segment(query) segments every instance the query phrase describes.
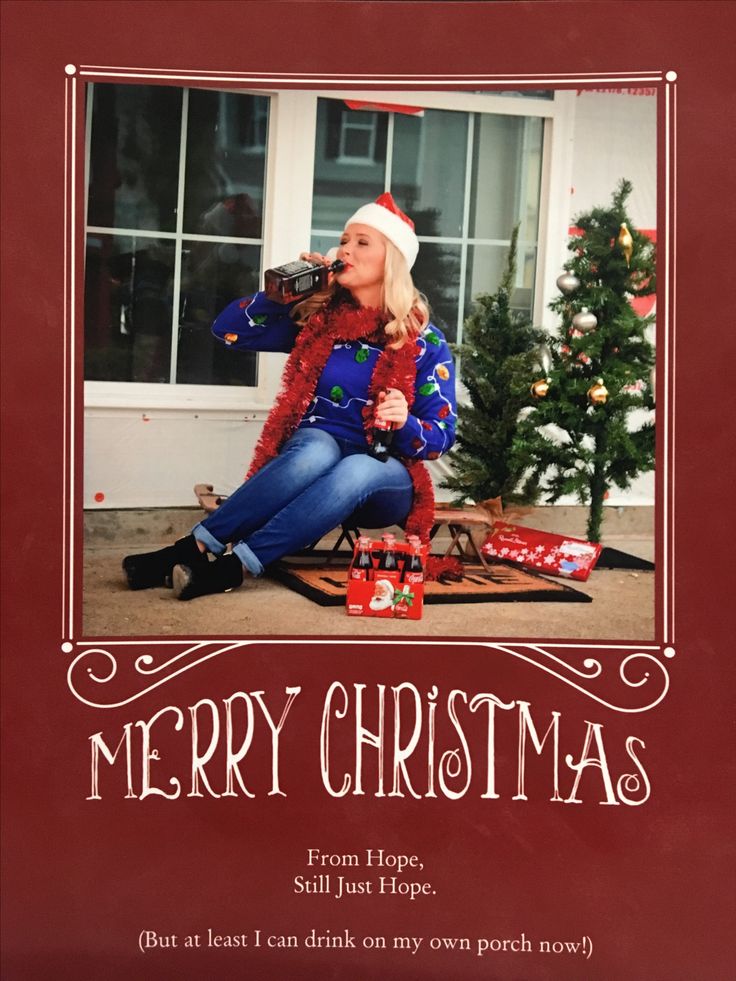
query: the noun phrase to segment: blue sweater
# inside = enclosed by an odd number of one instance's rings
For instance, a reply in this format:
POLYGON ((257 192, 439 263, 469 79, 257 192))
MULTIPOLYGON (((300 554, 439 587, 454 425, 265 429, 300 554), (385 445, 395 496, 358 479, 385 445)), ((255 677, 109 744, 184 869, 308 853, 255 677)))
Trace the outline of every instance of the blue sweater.
MULTIPOLYGON (((394 432, 392 452, 403 457, 434 460, 451 447, 455 438, 456 409, 454 367, 451 354, 442 332, 429 323, 417 340, 415 400, 405 425, 394 432)), ((375 365, 382 351, 382 347, 360 341, 335 344, 318 381, 314 397, 301 420, 299 428, 319 427, 339 439, 367 447, 361 411, 368 401, 368 389, 375 365)), ((212 330, 216 337, 227 345, 239 350, 290 352, 300 329, 290 315, 290 307, 268 300, 262 292, 234 301, 215 320, 212 330)))

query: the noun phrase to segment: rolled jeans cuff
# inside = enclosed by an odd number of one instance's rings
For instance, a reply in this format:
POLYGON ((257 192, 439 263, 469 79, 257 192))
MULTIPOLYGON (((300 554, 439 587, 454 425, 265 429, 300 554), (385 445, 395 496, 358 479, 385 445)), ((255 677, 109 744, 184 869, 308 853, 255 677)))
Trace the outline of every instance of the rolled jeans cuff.
POLYGON ((240 541, 232 546, 232 551, 240 560, 243 565, 253 576, 257 577, 262 575, 264 571, 264 567, 258 558, 245 542, 240 541))
POLYGON ((200 523, 193 528, 191 533, 195 539, 205 545, 206 549, 213 554, 218 555, 222 555, 226 549, 226 545, 218 540, 200 523))

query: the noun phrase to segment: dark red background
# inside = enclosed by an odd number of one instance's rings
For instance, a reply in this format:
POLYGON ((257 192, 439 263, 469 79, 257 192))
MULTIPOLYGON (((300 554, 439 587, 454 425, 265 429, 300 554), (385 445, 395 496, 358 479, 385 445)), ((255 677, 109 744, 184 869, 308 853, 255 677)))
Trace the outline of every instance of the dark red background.
MULTIPOLYGON (((734 5, 696 2, 504 3, 9 3, 4 3, 3 180, 3 529, 4 975, 7 979, 248 977, 515 978, 687 979, 728 977, 733 858, 730 840, 734 778, 731 719, 732 488, 733 484, 731 247, 733 238, 734 5), (127 708, 103 714, 81 706, 68 692, 61 636, 64 66, 69 63, 241 71, 445 73, 677 70, 677 148, 676 629, 671 691, 660 708, 638 717, 612 713, 508 656, 478 649, 363 647, 266 647, 218 658, 127 708), (551 804, 544 769, 532 770, 529 802, 515 802, 514 735, 499 735, 499 801, 481 800, 477 789, 461 801, 327 797, 318 778, 320 701, 331 680, 463 689, 528 700, 543 720, 553 708, 563 712, 563 751, 579 755, 585 719, 602 722, 615 771, 626 735, 642 737, 653 798, 641 808, 599 806, 596 781, 583 781, 584 805, 551 804), (260 689, 276 695, 287 685, 303 685, 283 736, 282 779, 288 798, 269 798, 267 764, 253 769, 254 800, 125 801, 120 791, 88 803, 88 735, 152 715, 160 706, 260 689), (219 932, 303 933, 310 929, 393 935, 594 939, 590 962, 561 955, 345 952, 138 952, 140 929, 183 935, 211 927, 219 932), (421 903, 293 897, 289 886, 312 846, 343 853, 373 846, 419 852, 438 895, 421 903)), ((176 773, 187 776, 184 753, 176 773)))

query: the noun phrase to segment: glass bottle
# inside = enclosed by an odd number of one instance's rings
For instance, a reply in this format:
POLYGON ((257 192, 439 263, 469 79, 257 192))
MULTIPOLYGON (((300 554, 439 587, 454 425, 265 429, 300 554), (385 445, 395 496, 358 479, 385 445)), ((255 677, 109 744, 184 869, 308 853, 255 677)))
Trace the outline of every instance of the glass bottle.
POLYGON ((285 304, 300 300, 314 292, 325 290, 328 284, 328 274, 340 271, 344 266, 342 260, 337 259, 329 266, 314 262, 299 260, 266 270, 264 276, 264 291, 268 299, 278 303, 285 304))
POLYGON ((369 455, 382 462, 386 462, 390 455, 390 448, 392 443, 394 430, 393 423, 376 417, 371 430, 371 443, 368 451, 369 455))
POLYGON ((421 552, 422 548, 421 542, 419 538, 411 535, 407 540, 410 547, 410 552, 405 560, 402 575, 402 582, 413 584, 418 584, 424 582, 424 571, 421 552))
POLYGON ((395 535, 387 533, 382 536, 384 547, 379 556, 378 567, 381 574, 381 578, 385 578, 393 582, 398 582, 400 575, 397 557, 395 548, 396 544, 395 535))
POLYGON ((350 575, 351 579, 365 581, 373 578, 373 571, 371 555, 371 540, 367 537, 360 536, 358 543, 358 552, 353 561, 350 571, 350 575))

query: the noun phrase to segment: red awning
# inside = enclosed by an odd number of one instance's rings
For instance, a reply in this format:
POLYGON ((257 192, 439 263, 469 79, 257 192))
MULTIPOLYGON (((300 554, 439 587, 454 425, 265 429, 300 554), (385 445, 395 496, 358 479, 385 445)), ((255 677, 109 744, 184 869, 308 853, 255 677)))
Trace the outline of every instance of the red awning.
POLYGON ((424 109, 419 107, 375 102, 348 100, 344 100, 346 105, 351 109, 358 110, 383 111, 412 115, 420 117, 424 115, 424 109))

